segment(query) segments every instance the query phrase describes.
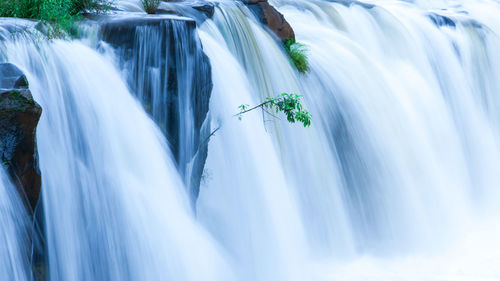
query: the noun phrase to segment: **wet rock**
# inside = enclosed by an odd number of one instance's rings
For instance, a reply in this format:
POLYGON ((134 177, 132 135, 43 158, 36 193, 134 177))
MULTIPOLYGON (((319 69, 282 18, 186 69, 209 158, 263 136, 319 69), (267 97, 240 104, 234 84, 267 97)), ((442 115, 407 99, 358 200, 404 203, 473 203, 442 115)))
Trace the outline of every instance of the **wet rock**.
POLYGON ((36 147, 36 129, 42 110, 40 106, 35 102, 28 88, 28 82, 24 74, 14 65, 7 63, 2 63, 0 66, 0 157, 3 165, 6 169, 22 197, 26 199, 27 203, 32 210, 34 210, 39 198, 41 183, 41 177, 38 165, 38 157, 36 147))
POLYGON ((201 3, 196 3, 192 5, 192 8, 203 13, 204 14, 209 18, 212 18, 214 14, 215 10, 215 4, 210 2, 199 2, 201 3))
POLYGON ((196 20, 197 24, 202 24, 207 18, 212 18, 215 12, 215 2, 209 2, 202 0, 187 0, 180 2, 168 2, 168 10, 175 14, 179 15, 196 20))
POLYGON ((11 89, 16 89, 27 88, 28 84, 26 76, 14 65, 9 63, 2 63, 0 66, 0 89, 10 90, 11 89))
POLYGON ((103 39, 116 49, 122 68, 127 70, 127 81, 132 91, 139 99, 166 136, 179 171, 190 191, 193 202, 198 198, 199 187, 205 161, 207 156, 205 139, 210 132, 203 125, 207 119, 212 86, 210 61, 203 51, 196 29, 196 22, 189 18, 172 16, 156 17, 150 17, 115 19, 102 24, 101 30, 103 39))
POLYGON ((243 3, 248 5, 249 4, 256 4, 260 2, 267 2, 267 0, 242 0, 243 3))
POLYGON ((267 0, 242 0, 248 7, 260 22, 268 27, 280 40, 284 41, 291 40, 295 40, 295 35, 293 30, 290 24, 286 20, 282 14, 269 4, 267 0))

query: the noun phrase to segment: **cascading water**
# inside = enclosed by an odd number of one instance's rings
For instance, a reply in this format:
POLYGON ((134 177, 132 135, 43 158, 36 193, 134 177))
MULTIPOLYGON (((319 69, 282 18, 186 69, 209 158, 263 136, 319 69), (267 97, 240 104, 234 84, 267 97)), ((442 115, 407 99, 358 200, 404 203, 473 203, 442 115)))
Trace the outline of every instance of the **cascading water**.
POLYGON ((203 32, 201 36, 206 52, 211 58, 214 74, 214 89, 211 104, 211 114, 214 121, 213 128, 220 128, 210 140, 208 157, 197 208, 199 217, 226 248, 243 272, 240 280, 303 280, 304 276, 300 269, 305 261, 306 250, 303 241, 303 227, 296 209, 296 198, 287 188, 287 180, 270 137, 266 132, 259 119, 260 115, 245 117, 242 122, 233 117, 234 111, 241 102, 250 104, 259 101, 251 96, 251 88, 244 72, 225 47, 218 42, 224 42, 222 37, 212 38, 203 32), (225 77, 228 73, 232 74, 229 80, 225 77))
MULTIPOLYGON (((246 6, 230 1, 218 2, 214 17, 197 24, 203 48, 210 59, 213 87, 208 116, 197 119, 193 93, 198 92, 196 63, 206 58, 199 51, 196 33, 179 22, 164 22, 162 16, 147 17, 159 26, 134 26, 132 48, 122 48, 103 33, 103 38, 116 52, 99 53, 80 42, 40 41, 32 34, 8 41, 0 47, 6 58, 26 71, 34 96, 44 109, 38 132, 49 275, 50 280, 373 280, 498 280, 500 217, 500 177, 496 170, 500 165, 499 79, 500 75, 500 3, 493 1, 367 1, 275 0, 270 2, 283 13, 294 29, 298 41, 307 45, 311 72, 304 75, 295 71, 277 40, 255 20, 246 6), (244 115, 241 121, 233 116, 239 104, 256 104, 285 91, 304 95, 304 104, 313 114, 313 127, 303 129, 256 111, 244 115), (197 213, 193 215, 182 179, 190 185, 189 168, 203 138, 209 127, 215 132, 208 140, 208 155, 201 180, 200 193, 190 193, 197 213), (167 126, 178 126, 178 140, 173 142, 167 126), (176 111, 173 115, 166 99, 176 96, 176 111), (175 151, 171 156, 163 132, 175 151), (156 122, 156 126, 141 108, 141 103, 156 122)), ((1 220, 0 242, 13 247, 0 249, 0 257, 10 262, 0 264, 0 273, 7 272, 12 280, 30 280, 25 255, 27 236, 23 234, 13 241, 15 231, 24 231, 25 217, 1 220)), ((126 0, 116 3, 123 10, 142 12, 139 0, 126 0)), ((17 199, 0 196, 1 207, 18 209, 17 199)), ((177 4, 162 3, 162 8, 175 8, 177 4)))
POLYGON ((173 163, 161 133, 130 94, 110 60, 78 42, 51 41, 35 45, 31 40, 17 40, 6 43, 6 57, 25 71, 33 94, 45 110, 38 129, 38 146, 43 177, 42 195, 45 217, 50 280, 225 280, 230 277, 230 272, 212 240, 195 222, 182 183, 173 163))
POLYGON ((9 180, 2 166, 0 170, 0 260, 0 275, 3 280, 22 281, 27 281, 32 280, 30 271, 29 254, 28 250, 30 242, 28 234, 29 228, 29 220, 24 206, 14 185, 9 180))
MULTIPOLYGON (((499 6, 488 1, 472 9, 474 16, 465 16, 459 9, 443 15, 405 3, 390 1, 375 4, 345 5, 323 1, 273 1, 295 29, 297 40, 308 45, 311 72, 305 76, 295 73, 283 62, 286 58, 270 37, 265 35, 249 17, 250 13, 244 6, 221 3, 212 23, 208 21, 202 29, 206 32, 203 42, 205 46, 222 38, 236 60, 245 70, 254 104, 266 96, 274 96, 281 92, 298 92, 304 95, 315 122, 312 129, 290 129, 288 124, 265 121, 279 153, 282 168, 287 177, 287 189, 298 194, 300 213, 313 260, 329 261, 324 257, 335 256, 335 260, 368 255, 379 260, 361 258, 346 266, 347 271, 329 262, 333 280, 388 279, 433 280, 446 273, 451 281, 455 278, 457 267, 463 267, 464 274, 480 278, 482 270, 497 277, 498 273, 487 266, 498 260, 498 255, 479 240, 492 238, 486 232, 498 233, 497 219, 500 181, 494 168, 499 166, 497 93, 500 89, 497 82, 499 62, 497 52, 500 42, 497 33, 498 23, 488 16, 481 22, 481 11, 490 6, 498 12, 499 6), (426 269, 413 277, 402 277, 413 262, 426 269), (430 259, 434 264, 454 264, 438 269, 419 259, 420 255, 442 256, 430 259), (469 267, 458 255, 474 255, 469 267), (408 262, 387 263, 396 257, 404 257, 408 262), (471 244, 453 251, 449 248, 462 243, 471 244), (392 275, 383 269, 390 266, 396 273, 392 275)), ((214 68, 232 61, 208 50, 214 68)), ((223 84, 224 97, 231 96, 233 92, 230 86, 223 84)), ((214 76, 214 88, 218 89, 221 78, 214 76)), ((218 154, 209 149, 208 163, 218 154)), ((223 106, 212 101, 211 110, 223 106)), ((490 241, 493 248, 498 250, 498 244, 490 241)))
POLYGON ((206 143, 203 143, 209 133, 201 129, 207 115, 209 99, 212 88, 210 64, 207 57, 202 51, 196 30, 196 23, 191 19, 179 17, 157 17, 127 17, 107 22, 101 29, 103 40, 115 47, 120 64, 132 92, 136 94, 152 117, 166 135, 180 173, 189 188, 193 198, 198 197, 199 183, 206 156, 206 143))

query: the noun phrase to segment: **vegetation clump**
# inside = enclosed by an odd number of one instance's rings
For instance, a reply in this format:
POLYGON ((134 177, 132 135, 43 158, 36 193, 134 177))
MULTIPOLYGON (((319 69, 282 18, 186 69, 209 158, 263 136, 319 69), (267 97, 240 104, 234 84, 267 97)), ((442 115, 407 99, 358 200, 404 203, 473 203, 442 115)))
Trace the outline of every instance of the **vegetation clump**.
POLYGON ((142 2, 143 7, 147 14, 155 14, 161 2, 161 0, 141 0, 142 2))
POLYGON ((303 44, 299 43, 292 39, 291 39, 284 41, 285 50, 287 51, 289 58, 291 62, 296 68, 299 72, 304 74, 310 71, 307 54, 308 50, 306 46, 303 44))
POLYGON ((303 96, 294 94, 283 93, 277 97, 267 97, 264 102, 258 105, 251 108, 245 104, 239 106, 240 112, 236 116, 241 120, 243 114, 259 108, 270 115, 275 116, 267 110, 272 110, 277 113, 282 112, 286 117, 288 122, 293 123, 298 122, 302 123, 305 128, 311 125, 311 119, 312 115, 306 110, 305 110, 300 102, 301 97, 303 96))
POLYGON ((39 20, 51 26, 51 33, 48 37, 64 37, 64 33, 70 31, 73 27, 75 21, 78 20, 83 12, 94 12, 99 13, 108 10, 111 6, 111 0, 0 0, 0 17, 12 17, 39 20))

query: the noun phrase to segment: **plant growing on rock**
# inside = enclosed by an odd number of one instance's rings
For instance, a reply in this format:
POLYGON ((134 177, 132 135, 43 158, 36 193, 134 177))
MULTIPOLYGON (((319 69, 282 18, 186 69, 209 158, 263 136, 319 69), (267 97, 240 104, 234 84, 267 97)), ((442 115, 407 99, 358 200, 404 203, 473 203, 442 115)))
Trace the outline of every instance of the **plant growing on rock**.
POLYGON ((300 73, 306 73, 310 71, 307 54, 308 50, 306 46, 303 44, 296 42, 295 40, 289 39, 284 42, 285 48, 288 54, 289 58, 291 62, 296 68, 300 73))
POLYGON ((274 116, 269 110, 275 111, 277 113, 281 113, 285 114, 288 122, 293 123, 298 122, 302 123, 305 128, 311 125, 311 119, 312 115, 306 110, 305 110, 300 102, 301 97, 303 96, 294 94, 283 93, 279 96, 274 98, 272 97, 267 97, 264 102, 256 106, 250 108, 249 106, 245 104, 239 106, 240 112, 236 116, 241 120, 243 114, 259 108, 264 112, 274 116))
POLYGON ((161 2, 161 0, 141 0, 142 2, 143 7, 147 14, 155 14, 161 2))

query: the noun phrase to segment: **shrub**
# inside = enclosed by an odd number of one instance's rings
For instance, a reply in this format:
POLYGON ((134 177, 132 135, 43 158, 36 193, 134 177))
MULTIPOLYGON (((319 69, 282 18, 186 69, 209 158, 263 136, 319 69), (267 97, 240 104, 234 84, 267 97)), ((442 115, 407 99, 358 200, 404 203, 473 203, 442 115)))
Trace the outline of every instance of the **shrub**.
POLYGON ((145 11, 149 14, 155 14, 161 2, 161 0, 142 0, 142 4, 145 11))
POLYGON ((291 62, 296 68, 300 73, 306 73, 310 71, 309 66, 307 54, 308 51, 306 46, 303 44, 299 43, 294 40, 288 40, 286 41, 285 42, 285 48, 288 54, 289 58, 291 62))
POLYGON ((31 19, 35 19, 47 23, 51 26, 51 32, 47 35, 50 37, 63 37, 65 32, 67 32, 72 28, 75 21, 79 19, 79 14, 85 11, 100 12, 108 10, 112 4, 109 0, 1 0, 0 5, 0 17, 11 17, 31 19))

